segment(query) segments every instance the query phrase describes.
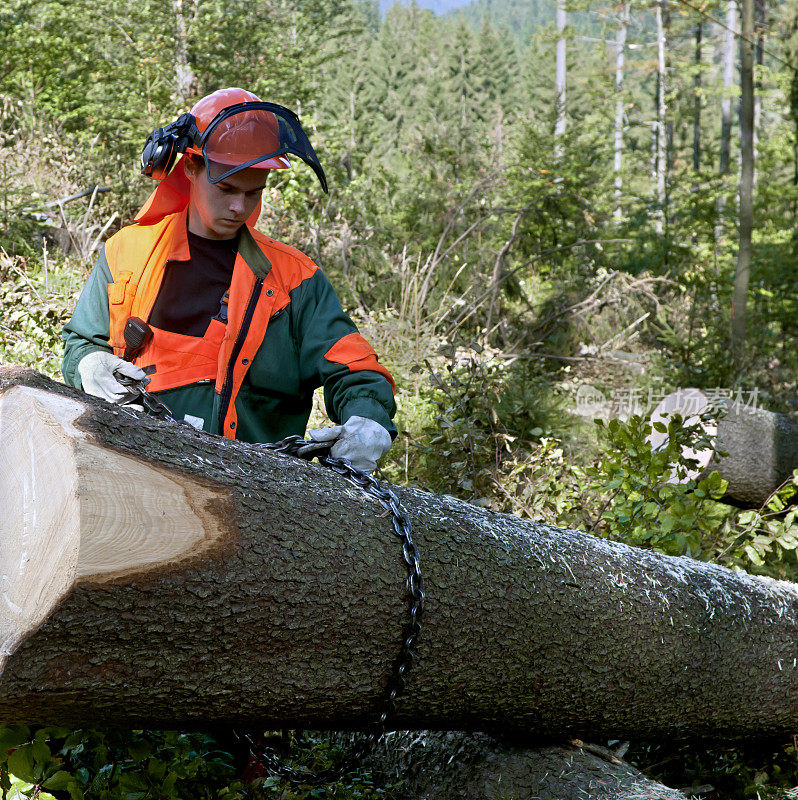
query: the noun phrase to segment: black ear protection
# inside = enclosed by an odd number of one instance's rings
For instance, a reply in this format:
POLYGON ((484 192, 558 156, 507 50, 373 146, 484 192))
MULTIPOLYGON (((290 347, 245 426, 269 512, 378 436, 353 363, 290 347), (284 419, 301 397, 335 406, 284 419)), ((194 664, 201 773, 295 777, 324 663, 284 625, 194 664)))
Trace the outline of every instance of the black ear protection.
POLYGON ((167 176, 175 162, 178 154, 184 152, 186 148, 199 143, 200 137, 194 116, 189 113, 184 113, 174 122, 162 128, 158 128, 149 135, 145 143, 141 158, 141 173, 155 180, 162 180, 167 176))

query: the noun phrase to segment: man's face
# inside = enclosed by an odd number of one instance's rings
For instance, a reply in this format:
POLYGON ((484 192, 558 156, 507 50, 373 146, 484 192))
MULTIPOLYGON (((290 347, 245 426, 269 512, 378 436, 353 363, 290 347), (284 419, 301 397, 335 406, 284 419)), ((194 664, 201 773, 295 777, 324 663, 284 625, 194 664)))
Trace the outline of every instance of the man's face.
POLYGON ((204 165, 196 165, 188 161, 185 167, 186 173, 191 183, 190 196, 190 208, 188 228, 193 233, 209 239, 231 239, 254 211, 260 201, 269 170, 253 167, 242 170, 215 184, 209 182, 204 165))

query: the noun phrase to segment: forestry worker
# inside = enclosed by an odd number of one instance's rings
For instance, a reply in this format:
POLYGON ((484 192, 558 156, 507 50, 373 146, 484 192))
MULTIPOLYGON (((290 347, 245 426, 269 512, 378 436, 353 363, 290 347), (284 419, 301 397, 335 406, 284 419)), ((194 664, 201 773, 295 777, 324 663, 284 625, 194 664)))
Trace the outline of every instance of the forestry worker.
POLYGON ((269 170, 288 168, 287 154, 293 154, 312 167, 326 192, 326 178, 312 147, 293 112, 233 87, 212 93, 173 123, 152 133, 142 154, 142 172, 161 181, 131 224, 108 239, 64 331, 65 351, 62 369, 66 383, 116 404, 133 400, 129 381, 148 381, 147 390, 168 406, 176 419, 185 419, 199 429, 248 442, 273 442, 293 434, 304 435, 315 387, 323 386, 327 412, 336 426, 309 433, 314 440, 334 441, 332 456, 349 458, 359 468, 371 471, 394 437, 394 380, 344 311, 326 276, 305 254, 254 230, 269 170), (125 341, 125 328, 138 326, 138 342, 125 341))

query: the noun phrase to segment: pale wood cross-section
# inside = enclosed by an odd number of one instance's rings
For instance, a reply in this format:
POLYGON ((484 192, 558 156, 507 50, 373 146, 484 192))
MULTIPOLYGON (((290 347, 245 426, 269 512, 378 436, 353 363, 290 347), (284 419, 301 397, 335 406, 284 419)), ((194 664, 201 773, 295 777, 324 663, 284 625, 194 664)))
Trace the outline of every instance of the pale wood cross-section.
POLYGON ((134 458, 99 446, 73 423, 87 410, 81 403, 39 389, 22 386, 12 388, 0 397, 0 506, 0 562, 2 566, 2 604, 0 608, 0 662, 16 641, 39 625, 62 596, 78 579, 109 580, 196 555, 220 534, 204 507, 212 491, 183 475, 167 474, 134 458))

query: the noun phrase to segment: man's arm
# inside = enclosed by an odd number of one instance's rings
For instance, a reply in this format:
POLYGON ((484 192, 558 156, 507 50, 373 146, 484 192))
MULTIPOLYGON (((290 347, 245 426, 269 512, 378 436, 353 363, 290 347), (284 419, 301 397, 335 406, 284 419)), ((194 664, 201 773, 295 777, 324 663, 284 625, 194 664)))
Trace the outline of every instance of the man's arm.
POLYGON ((67 384, 77 388, 83 388, 78 368, 80 361, 91 352, 100 351, 111 352, 109 341, 110 319, 108 301, 108 285, 112 280, 103 249, 78 300, 71 319, 66 325, 62 334, 65 345, 65 350, 62 365, 62 373, 67 384))
POLYGON ((396 410, 393 380, 387 370, 379 363, 375 352, 360 334, 352 321, 343 311, 337 296, 323 272, 319 269, 292 292, 292 311, 295 324, 294 333, 300 357, 300 372, 303 383, 323 386, 327 412, 333 422, 344 423, 354 415, 378 422, 393 438, 397 432, 392 420, 396 410))

